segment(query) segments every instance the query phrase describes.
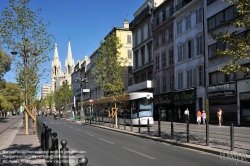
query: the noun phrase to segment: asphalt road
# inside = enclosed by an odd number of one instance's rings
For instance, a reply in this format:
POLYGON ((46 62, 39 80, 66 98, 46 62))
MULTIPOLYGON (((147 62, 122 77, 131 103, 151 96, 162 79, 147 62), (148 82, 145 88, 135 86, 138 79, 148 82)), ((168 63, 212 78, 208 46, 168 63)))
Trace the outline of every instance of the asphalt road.
MULTIPOLYGON (((228 156, 218 156, 198 151, 183 148, 154 141, 133 136, 102 129, 89 126, 62 119, 55 120, 52 116, 43 118, 39 117, 52 131, 57 133, 59 141, 63 140, 67 140, 67 146, 71 152, 74 150, 80 152, 88 158, 88 166, 166 166, 196 166, 200 165, 205 166, 217 165, 224 166, 236 165, 242 166, 249 165, 249 163, 240 161, 244 159, 244 154, 241 158, 241 154, 235 155, 233 159, 228 156)), ((71 165, 73 165, 74 155, 70 155, 71 165)))

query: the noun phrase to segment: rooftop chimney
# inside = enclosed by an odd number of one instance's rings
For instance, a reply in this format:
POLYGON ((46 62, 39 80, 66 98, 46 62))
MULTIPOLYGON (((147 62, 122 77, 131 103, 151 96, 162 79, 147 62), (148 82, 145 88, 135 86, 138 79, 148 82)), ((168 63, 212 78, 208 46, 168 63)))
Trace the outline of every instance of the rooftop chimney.
POLYGON ((124 28, 129 28, 129 24, 128 20, 124 20, 124 24, 123 22, 124 28))

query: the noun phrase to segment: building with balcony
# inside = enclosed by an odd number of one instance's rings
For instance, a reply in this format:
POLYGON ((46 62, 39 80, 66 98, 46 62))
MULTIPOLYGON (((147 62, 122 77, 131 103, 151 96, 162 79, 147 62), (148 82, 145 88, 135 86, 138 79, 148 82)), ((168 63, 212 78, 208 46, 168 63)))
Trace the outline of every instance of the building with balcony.
MULTIPOLYGON (((235 125, 239 125, 247 123, 249 124, 250 118, 250 107, 249 103, 250 95, 250 87, 247 78, 248 75, 241 72, 226 74, 218 71, 218 67, 221 67, 228 63, 228 62, 232 57, 226 55, 220 56, 216 56, 215 51, 218 49, 222 50, 231 49, 229 45, 225 43, 213 40, 209 33, 212 32, 216 33, 223 32, 232 32, 236 30, 236 27, 232 26, 226 27, 222 25, 221 21, 225 22, 233 19, 236 17, 237 7, 226 2, 213 0, 208 0, 204 5, 204 11, 206 20, 205 23, 206 40, 205 44, 206 48, 206 55, 207 55, 205 59, 206 63, 206 82, 207 110, 209 110, 209 115, 210 123, 218 123, 217 113, 218 109, 222 109, 224 122, 228 124, 234 123, 235 125)), ((245 36, 250 33, 243 28, 237 28, 239 35, 245 36)), ((250 60, 245 60, 240 63, 250 67, 250 60)))
POLYGON ((205 109, 205 102, 206 96, 204 82, 204 71, 205 67, 204 56, 204 37, 203 0, 185 0, 183 1, 175 0, 175 12, 173 16, 174 18, 174 59, 175 64, 174 69, 175 85, 173 93, 174 97, 174 106, 173 117, 175 121, 177 120, 184 123, 184 111, 188 108, 190 112, 190 122, 196 122, 196 116, 197 110, 201 110, 201 111, 205 109))
POLYGON ((133 35, 133 68, 132 73, 133 73, 132 77, 128 78, 130 83, 128 88, 128 92, 145 91, 149 92, 153 92, 154 87, 153 82, 153 53, 152 30, 152 24, 154 20, 154 18, 152 14, 153 10, 163 2, 163 0, 146 0, 145 3, 140 6, 134 14, 134 20, 131 21, 129 25, 133 35))
POLYGON ((174 16, 173 18, 174 10, 174 0, 169 0, 162 3, 153 11, 154 21, 152 25, 153 50, 153 65, 154 85, 154 120, 158 120, 160 116, 162 121, 171 120, 172 116, 172 111, 174 108, 174 97, 172 92, 174 89, 174 51, 173 24, 174 16))

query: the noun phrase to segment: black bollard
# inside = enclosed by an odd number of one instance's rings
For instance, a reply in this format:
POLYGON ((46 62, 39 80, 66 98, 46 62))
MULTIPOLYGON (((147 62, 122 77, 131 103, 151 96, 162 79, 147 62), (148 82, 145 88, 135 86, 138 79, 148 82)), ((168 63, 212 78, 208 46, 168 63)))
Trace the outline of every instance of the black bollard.
POLYGON ((118 129, 120 129, 119 118, 119 116, 117 120, 118 120, 117 124, 118 122, 118 129))
POLYGON ((133 131, 133 127, 132 124, 133 126, 132 122, 132 118, 130 118, 131 131, 133 131))
POLYGON ((161 127, 160 116, 159 114, 158 123, 158 136, 161 137, 161 127))
POLYGON ((148 133, 150 136, 150 131, 149 118, 147 120, 147 127, 148 133))
POLYGON ((45 125, 43 122, 41 132, 41 147, 44 152, 45 150, 45 125))
POLYGON ((140 133, 141 132, 140 123, 140 117, 138 120, 138 132, 140 133))
POLYGON ((233 122, 230 127, 230 137, 231 147, 231 151, 234 151, 234 129, 233 122))
POLYGON ((171 139, 174 139, 174 128, 173 121, 171 121, 171 139))
POLYGON ((61 142, 62 148, 60 150, 60 160, 61 166, 69 166, 69 149, 65 146, 67 145, 67 141, 66 140, 62 140, 61 142))
POLYGON ((126 118, 124 116, 124 130, 126 130, 126 118))
POLYGON ((209 125, 207 121, 206 126, 206 146, 209 146, 209 125))
POLYGON ((87 157, 83 156, 81 156, 78 160, 79 165, 82 166, 87 166, 88 162, 88 161, 87 157))
POLYGON ((47 133, 48 127, 46 124, 45 126, 44 139, 44 151, 47 151, 46 143, 47 139, 47 135, 46 137, 47 133))
POLYGON ((51 154, 53 157, 53 164, 51 165, 55 166, 59 166, 59 148, 58 144, 57 133, 54 132, 52 135, 53 135, 52 144, 52 150, 51 154))
POLYGON ((187 143, 189 143, 189 121, 187 121, 187 127, 186 125, 187 135, 187 143))
POLYGON ((51 156, 52 158, 49 157, 47 158, 48 162, 47 160, 47 165, 49 165, 50 166, 52 162, 53 157, 52 157, 50 153, 51 153, 52 149, 52 136, 51 129, 49 128, 47 129, 46 138, 46 146, 47 150, 46 148, 47 153, 46 151, 47 156, 51 156))

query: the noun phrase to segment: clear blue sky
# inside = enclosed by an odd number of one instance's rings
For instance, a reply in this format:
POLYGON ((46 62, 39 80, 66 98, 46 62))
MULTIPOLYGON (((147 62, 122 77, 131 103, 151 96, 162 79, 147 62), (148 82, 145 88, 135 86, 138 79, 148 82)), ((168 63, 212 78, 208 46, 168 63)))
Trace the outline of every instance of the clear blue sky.
MULTIPOLYGON (((110 31, 114 26, 122 27, 124 19, 128 19, 130 23, 133 19, 133 13, 147 0, 30 0, 29 6, 33 11, 38 8, 42 8, 42 11, 39 17, 44 19, 45 22, 50 22, 50 25, 47 30, 50 33, 55 35, 56 41, 58 48, 59 56, 63 70, 64 71, 65 60, 67 55, 67 49, 69 38, 71 43, 72 54, 76 64, 77 60, 83 60, 84 55, 90 56, 99 46, 100 42, 110 31)), ((6 82, 16 82, 14 79, 15 75, 11 70, 5 76, 6 82)), ((4 7, 8 5, 8 0, 0 0, 0 12, 4 11, 4 7)), ((51 83, 50 77, 46 77, 46 79, 41 78, 41 84, 47 83, 51 83)), ((49 68, 51 67, 51 62, 47 62, 46 66, 49 68)), ((48 54, 52 59, 53 57, 54 51, 48 54)), ((40 95, 40 92, 37 94, 40 95)))

